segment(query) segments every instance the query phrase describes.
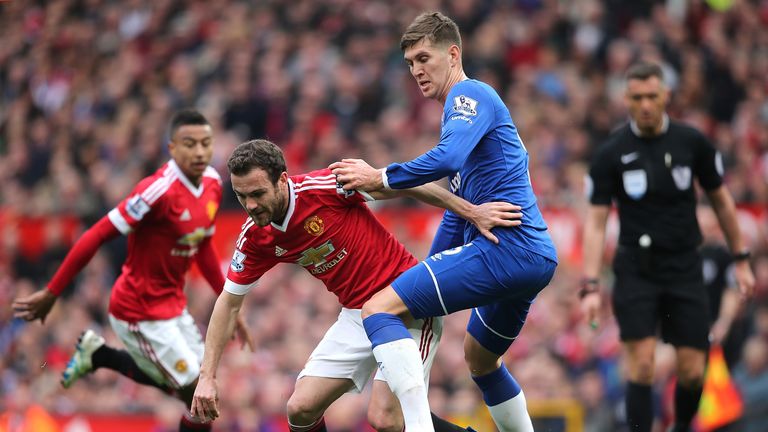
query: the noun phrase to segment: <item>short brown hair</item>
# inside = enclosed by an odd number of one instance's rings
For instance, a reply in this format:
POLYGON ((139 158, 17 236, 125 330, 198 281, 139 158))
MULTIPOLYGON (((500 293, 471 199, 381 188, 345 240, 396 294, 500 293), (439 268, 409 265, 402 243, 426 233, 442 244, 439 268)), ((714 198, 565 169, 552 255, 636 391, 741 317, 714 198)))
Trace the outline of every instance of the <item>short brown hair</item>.
POLYGON ((281 149, 273 143, 264 139, 257 139, 242 143, 237 146, 229 158, 227 164, 228 169, 232 175, 239 176, 243 176, 255 169, 263 169, 268 175, 273 184, 276 184, 282 173, 286 171, 286 163, 281 149))
POLYGON ((408 27, 401 38, 400 46, 402 51, 414 45, 425 38, 433 44, 455 44, 460 48, 462 47, 459 29, 456 23, 446 16, 439 12, 425 12, 416 17, 408 27))
POLYGON ((649 62, 641 62, 633 65, 626 71, 626 80, 646 80, 654 76, 663 82, 664 80, 663 72, 661 68, 658 64, 649 62))

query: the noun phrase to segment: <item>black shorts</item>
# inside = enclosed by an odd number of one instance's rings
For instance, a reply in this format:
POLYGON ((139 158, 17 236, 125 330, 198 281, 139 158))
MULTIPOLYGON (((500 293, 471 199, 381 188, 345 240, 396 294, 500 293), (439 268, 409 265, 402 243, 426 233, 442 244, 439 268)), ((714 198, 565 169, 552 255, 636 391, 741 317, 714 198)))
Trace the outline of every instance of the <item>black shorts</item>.
POLYGON ((679 254, 668 254, 653 252, 649 257, 637 248, 618 247, 614 261, 615 283, 613 293, 613 309, 619 325, 621 341, 634 340, 657 335, 659 331, 663 340, 677 347, 684 346, 707 350, 709 346, 708 338, 710 321, 708 294, 702 280, 701 259, 697 251, 686 252, 679 254), (677 271, 669 271, 671 267, 675 267, 677 271))

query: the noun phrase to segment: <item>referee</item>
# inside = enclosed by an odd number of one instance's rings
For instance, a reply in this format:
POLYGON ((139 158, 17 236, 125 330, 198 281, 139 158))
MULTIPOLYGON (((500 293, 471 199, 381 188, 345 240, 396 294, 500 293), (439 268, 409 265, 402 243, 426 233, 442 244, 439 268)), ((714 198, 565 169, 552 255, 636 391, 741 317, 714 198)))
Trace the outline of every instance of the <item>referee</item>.
POLYGON ((583 242, 584 272, 579 293, 583 312, 594 326, 601 301, 598 283, 606 233, 606 223, 613 200, 617 205, 621 230, 613 266, 615 277, 613 307, 618 323, 627 367, 626 412, 631 431, 650 432, 653 423, 652 386, 654 375, 654 354, 658 329, 663 340, 675 346, 677 363, 677 386, 675 392, 675 431, 687 431, 697 410, 701 393, 708 346, 709 320, 708 294, 703 285, 701 259, 698 248, 702 238, 696 216, 696 193, 693 181, 694 177, 707 194, 727 241, 734 260, 734 273, 741 295, 750 296, 754 286, 754 277, 749 266, 749 252, 741 236, 732 197, 722 183, 723 168, 721 156, 705 136, 697 130, 669 119, 665 111, 669 95, 660 67, 649 62, 632 65, 627 73, 625 98, 630 118, 629 124, 615 131, 595 153, 588 177, 590 204, 586 218, 583 242))

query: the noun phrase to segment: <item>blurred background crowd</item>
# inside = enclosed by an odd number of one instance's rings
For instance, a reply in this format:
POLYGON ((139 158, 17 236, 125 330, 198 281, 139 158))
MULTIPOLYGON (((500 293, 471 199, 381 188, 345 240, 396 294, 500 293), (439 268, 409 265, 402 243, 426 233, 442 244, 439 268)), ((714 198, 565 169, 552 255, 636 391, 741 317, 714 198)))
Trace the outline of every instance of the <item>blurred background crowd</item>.
MULTIPOLYGON (((571 0, 255 0, 53 0, 0 2, 0 304, 45 285, 76 235, 111 209, 141 179, 167 160, 167 123, 174 110, 195 106, 213 122, 216 142, 213 164, 227 180, 226 159, 235 145, 249 138, 267 137, 283 147, 291 174, 321 168, 343 157, 361 157, 378 167, 412 158, 434 146, 439 135, 441 106, 422 97, 403 61, 398 39, 404 27, 422 10, 440 10, 455 19, 462 31, 467 75, 491 83, 505 100, 530 154, 530 175, 545 214, 581 219, 586 202, 581 185, 592 152, 613 128, 627 120, 622 103, 624 71, 635 59, 659 61, 673 92, 669 114, 703 130, 722 152, 726 166, 726 184, 742 208, 743 225, 753 248, 758 294, 740 311, 741 338, 730 353, 731 369, 745 399, 745 427, 768 420, 768 249, 765 236, 768 182, 768 1, 762 0, 571 0)), ((81 329, 94 327, 116 344, 106 319, 108 293, 126 252, 123 238, 102 249, 61 300, 43 326, 12 320, 10 307, 0 307, 0 412, 12 411, 33 401, 52 414, 120 413, 157 415, 157 430, 174 429, 181 405, 164 395, 102 370, 64 392, 57 381, 81 329)), ((577 244, 561 244, 561 264, 552 285, 540 293, 522 333, 505 358, 532 403, 577 401, 590 432, 622 429, 622 369, 618 332, 607 307, 600 328, 593 330, 580 321, 575 291, 580 269, 577 244)), ((247 298, 245 308, 259 350, 245 353, 234 344, 224 357, 219 377, 224 412, 218 430, 275 431, 285 428, 284 407, 298 371, 339 310, 336 299, 298 267, 283 266, 272 270, 247 298)), ((467 315, 450 316, 431 377, 430 398, 435 412, 489 429, 482 401, 463 364, 462 335, 467 315)), ((327 415, 329 429, 364 430, 366 394, 342 398, 327 415)), ((205 330, 214 295, 201 279, 192 276, 188 287, 189 309, 205 330)), ((667 412, 665 390, 674 365, 670 348, 661 346, 657 358, 659 419, 667 412)), ((425 256, 434 224, 424 228, 428 235, 415 235, 407 224, 389 225, 417 257, 425 256)), ((440 215, 406 200, 377 204, 391 214, 427 213, 435 221, 440 215)), ((226 183, 222 211, 240 222, 244 216, 226 183)), ((225 267, 232 248, 220 250, 225 267)), ((555 216, 548 221, 554 233, 559 230, 555 216)))

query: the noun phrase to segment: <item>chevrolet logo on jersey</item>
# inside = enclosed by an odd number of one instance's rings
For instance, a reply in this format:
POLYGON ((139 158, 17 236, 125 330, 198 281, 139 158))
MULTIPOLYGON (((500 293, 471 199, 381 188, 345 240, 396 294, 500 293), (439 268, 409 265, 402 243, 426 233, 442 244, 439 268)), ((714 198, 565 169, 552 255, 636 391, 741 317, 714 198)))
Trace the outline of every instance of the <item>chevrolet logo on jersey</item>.
POLYGON ((202 227, 197 227, 194 231, 183 236, 176 242, 179 244, 189 246, 194 246, 199 244, 205 237, 206 230, 202 227))
POLYGON ((296 262, 303 267, 316 266, 326 263, 326 258, 334 252, 335 248, 329 239, 328 241, 316 248, 310 248, 305 250, 301 253, 301 257, 296 262))

